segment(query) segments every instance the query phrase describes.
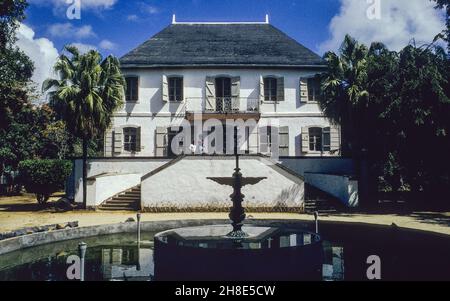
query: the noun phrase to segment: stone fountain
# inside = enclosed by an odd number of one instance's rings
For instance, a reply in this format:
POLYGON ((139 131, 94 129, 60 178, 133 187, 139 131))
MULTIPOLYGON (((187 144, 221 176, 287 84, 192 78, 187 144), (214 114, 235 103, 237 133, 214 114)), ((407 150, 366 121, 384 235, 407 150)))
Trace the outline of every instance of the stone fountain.
POLYGON ((246 214, 243 206, 244 196, 241 191, 244 186, 257 184, 267 178, 263 177, 243 177, 239 164, 239 156, 235 149, 236 166, 232 177, 215 177, 207 178, 219 184, 233 187, 233 192, 230 196, 233 204, 229 214, 231 225, 212 225, 196 227, 189 227, 170 230, 155 235, 154 241, 155 249, 154 253, 155 275, 155 280, 168 281, 214 280, 221 281, 228 281, 311 280, 321 280, 321 273, 323 252, 321 238, 317 233, 270 226, 250 226, 244 225, 246 214))

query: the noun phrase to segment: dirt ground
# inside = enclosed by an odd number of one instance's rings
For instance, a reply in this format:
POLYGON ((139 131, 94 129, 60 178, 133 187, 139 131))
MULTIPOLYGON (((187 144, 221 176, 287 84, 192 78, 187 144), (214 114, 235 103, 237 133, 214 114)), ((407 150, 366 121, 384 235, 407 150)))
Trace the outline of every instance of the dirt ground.
MULTIPOLYGON (((78 221, 80 227, 87 226, 110 224, 124 222, 131 217, 135 218, 136 212, 115 212, 93 211, 75 211, 59 213, 51 209, 51 202, 62 196, 57 194, 50 200, 50 204, 45 208, 40 207, 35 200, 33 195, 22 195, 24 196, 6 197, 0 197, 0 232, 5 232, 26 227, 55 224, 78 221)), ((398 226, 402 227, 435 232, 450 235, 450 212, 412 212, 405 214, 377 214, 339 213, 320 216, 320 220, 390 225, 394 223, 398 226)), ((227 213, 143 213, 141 220, 146 221, 178 220, 199 219, 228 219, 227 213)), ((313 216, 308 214, 284 213, 254 213, 248 212, 247 217, 255 219, 278 219, 301 220, 313 220, 313 216)))

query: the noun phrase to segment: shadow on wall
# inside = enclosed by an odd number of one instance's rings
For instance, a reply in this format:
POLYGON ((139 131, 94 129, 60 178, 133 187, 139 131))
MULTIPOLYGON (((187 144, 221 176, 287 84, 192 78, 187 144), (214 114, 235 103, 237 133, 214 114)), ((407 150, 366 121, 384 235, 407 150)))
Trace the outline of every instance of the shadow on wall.
POLYGON ((279 195, 277 196, 277 200, 275 206, 276 207, 282 207, 280 208, 289 207, 299 207, 303 205, 305 193, 304 195, 304 185, 294 184, 294 185, 287 189, 283 189, 279 195))

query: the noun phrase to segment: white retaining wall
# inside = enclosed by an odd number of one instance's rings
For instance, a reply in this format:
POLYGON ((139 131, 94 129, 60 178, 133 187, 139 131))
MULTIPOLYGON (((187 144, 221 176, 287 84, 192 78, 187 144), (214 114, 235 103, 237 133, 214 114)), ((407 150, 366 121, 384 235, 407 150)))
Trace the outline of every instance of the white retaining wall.
POLYGON ((348 207, 358 207, 358 182, 350 177, 348 176, 337 175, 327 174, 311 173, 305 172, 305 182, 315 187, 324 191, 337 198, 341 201, 348 207))
MULTIPOLYGON (((142 180, 141 188, 142 204, 144 208, 210 208, 224 208, 231 206, 230 196, 233 191, 232 187, 221 185, 206 177, 231 177, 235 166, 234 158, 194 157, 186 157, 154 175, 142 180)), ((244 177, 268 177, 255 185, 243 187, 242 191, 245 196, 244 207, 270 208, 279 206, 293 208, 302 206, 304 198, 304 182, 298 178, 293 176, 280 168, 273 165, 268 165, 268 160, 258 157, 245 157, 240 160, 241 171, 244 177)))
POLYGON ((138 185, 141 183, 141 174, 107 174, 89 179, 87 185, 87 207, 94 207, 99 206, 103 202, 116 195, 122 192, 138 185))
MULTIPOLYGON (((98 176, 105 173, 126 174, 138 174, 142 176, 168 162, 171 159, 143 158, 115 158, 107 159, 103 158, 97 159, 88 159, 88 178, 98 176)), ((82 160, 80 159, 74 160, 73 179, 74 183, 73 187, 73 191, 67 191, 68 196, 74 199, 78 204, 83 202, 82 168, 82 160)), ((110 183, 106 183, 106 186, 111 185, 110 183)))

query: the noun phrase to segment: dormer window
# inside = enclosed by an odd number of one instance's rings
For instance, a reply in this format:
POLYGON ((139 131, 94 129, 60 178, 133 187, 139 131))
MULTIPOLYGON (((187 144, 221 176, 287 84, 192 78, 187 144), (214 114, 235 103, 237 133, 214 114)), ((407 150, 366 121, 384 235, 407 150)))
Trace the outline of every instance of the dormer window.
POLYGON ((139 86, 138 88, 139 78, 136 76, 129 76, 125 78, 126 82, 125 96, 127 102, 137 102, 138 100, 138 94, 139 86))

